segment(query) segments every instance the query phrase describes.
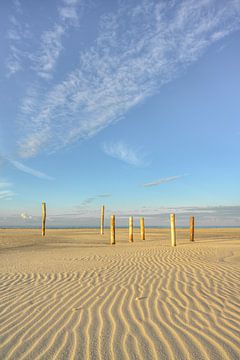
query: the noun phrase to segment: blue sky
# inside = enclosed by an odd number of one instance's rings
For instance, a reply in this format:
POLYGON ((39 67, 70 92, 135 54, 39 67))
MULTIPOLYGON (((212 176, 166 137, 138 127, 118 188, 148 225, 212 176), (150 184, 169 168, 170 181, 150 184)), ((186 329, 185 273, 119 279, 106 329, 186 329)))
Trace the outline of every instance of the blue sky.
POLYGON ((105 203, 108 215, 115 212, 120 225, 124 225, 129 214, 146 216, 148 225, 167 225, 169 212, 175 211, 179 225, 187 225, 189 214, 195 214, 199 225, 240 225, 240 169, 239 165, 240 121, 240 91, 240 0, 130 1, 61 0, 57 1, 3 0, 0 5, 0 184, 0 226, 34 226, 39 224, 42 200, 47 202, 49 226, 80 226, 97 225, 100 205, 105 203))

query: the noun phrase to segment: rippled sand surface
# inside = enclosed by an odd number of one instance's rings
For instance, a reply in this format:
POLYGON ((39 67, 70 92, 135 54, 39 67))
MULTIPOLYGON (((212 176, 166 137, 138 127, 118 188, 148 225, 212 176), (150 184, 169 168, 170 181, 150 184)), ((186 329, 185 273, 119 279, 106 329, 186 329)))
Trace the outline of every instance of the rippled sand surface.
POLYGON ((240 251, 240 229, 197 229, 194 243, 189 242, 188 230, 177 230, 177 248, 170 247, 170 234, 168 229, 146 229, 146 241, 139 240, 139 229, 135 230, 133 244, 128 243, 127 229, 117 229, 116 245, 109 245, 109 231, 101 237, 96 229, 67 230, 48 230, 45 238, 41 238, 39 230, 8 230, 0 229, 0 359, 93 359, 111 360, 116 359, 184 359, 213 359, 240 359, 239 340, 240 306, 240 251))

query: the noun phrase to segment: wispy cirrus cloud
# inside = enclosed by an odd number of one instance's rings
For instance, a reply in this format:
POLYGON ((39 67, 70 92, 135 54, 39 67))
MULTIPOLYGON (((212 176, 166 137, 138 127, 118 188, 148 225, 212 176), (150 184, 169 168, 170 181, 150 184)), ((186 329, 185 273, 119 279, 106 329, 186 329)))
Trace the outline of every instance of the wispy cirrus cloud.
POLYGON ((18 161, 14 160, 8 160, 14 167, 20 171, 28 174, 41 179, 48 180, 53 180, 53 177, 48 176, 48 175, 43 172, 33 169, 25 165, 18 161))
POLYGON ((155 181, 143 184, 144 187, 153 187, 161 185, 166 183, 171 182, 184 177, 188 175, 186 174, 182 174, 184 175, 180 175, 168 177, 162 178, 155 181))
POLYGON ((95 201, 96 197, 89 197, 85 199, 84 199, 81 204, 81 206, 84 206, 82 207, 87 206, 89 205, 95 201))
POLYGON ((10 200, 14 194, 12 190, 0 190, 0 199, 5 199, 10 200))
POLYGON ((22 40, 28 40, 31 38, 31 34, 29 30, 28 24, 23 23, 18 20, 18 16, 21 15, 22 10, 20 2, 14 2, 14 6, 15 12, 9 17, 10 27, 7 32, 6 36, 9 42, 9 53, 6 59, 6 64, 7 76, 11 76, 19 71, 23 68, 23 62, 26 55, 26 48, 21 46, 22 42, 27 42, 22 40))
POLYGON ((10 25, 11 25, 7 33, 7 36, 10 42, 9 48, 10 52, 6 64, 8 75, 12 75, 23 69, 23 64, 28 65, 28 70, 31 69, 36 72, 36 74, 42 78, 47 79, 51 78, 60 55, 63 50, 63 40, 66 33, 71 26, 78 26, 79 17, 82 13, 84 2, 83 0, 70 1, 62 0, 59 4, 57 8, 58 17, 53 25, 48 30, 44 30, 41 35, 38 48, 32 45, 35 50, 33 52, 27 46, 23 47, 24 39, 31 39, 31 34, 29 24, 23 23, 22 19, 23 9, 19 1, 15 1, 13 2, 15 14, 9 17, 10 25))
POLYGON ((11 187, 13 185, 9 182, 5 181, 1 180, 3 181, 0 180, 0 189, 7 188, 7 187, 11 187))
POLYGON ((135 167, 140 167, 145 165, 144 158, 143 154, 138 150, 132 148, 128 145, 121 141, 117 142, 111 143, 104 143, 102 146, 103 151, 109 156, 124 162, 130 165, 137 166, 135 167))
POLYGON ((59 24, 55 24, 53 29, 44 32, 41 37, 41 43, 39 51, 36 53, 31 55, 31 59, 33 60, 33 67, 37 72, 40 77, 46 78, 50 78, 56 64, 58 58, 63 48, 62 43, 62 39, 64 35, 65 31, 65 27, 59 24))
MULTIPOLYGON (((43 148, 47 151, 54 151, 81 139, 86 139, 94 135, 107 126, 120 119, 133 107, 140 103, 158 91, 162 86, 181 74, 186 68, 200 57, 208 47, 239 28, 240 5, 238 1, 219 2, 218 0, 186 0, 179 2, 158 2, 151 0, 143 1, 121 1, 117 12, 103 15, 100 20, 99 33, 92 46, 81 51, 79 64, 74 70, 70 70, 64 80, 57 83, 50 83, 47 91, 41 91, 29 115, 26 111, 19 114, 22 131, 18 144, 18 152, 21 157, 29 157, 37 155, 43 148)), ((61 51, 63 33, 61 28, 54 27, 46 36, 48 40, 42 42, 44 48, 50 49, 49 54, 41 50, 43 56, 39 55, 39 64, 38 71, 40 75, 48 77, 52 72, 61 51)), ((75 12, 65 10, 60 12, 61 19, 73 21, 75 12)), ((65 1, 65 5, 72 6, 77 2, 65 1)))
MULTIPOLYGON (((4 156, 0 154, 0 161, 4 162, 2 163, 7 163, 14 167, 15 168, 20 171, 28 174, 41 179, 48 180, 54 180, 54 178, 50 176, 45 173, 38 170, 32 168, 28 166, 17 160, 4 156)), ((12 184, 6 181, 4 181, 0 179, 0 188, 12 186, 12 184)))
POLYGON ((14 195, 14 193, 11 189, 12 185, 11 183, 7 181, 2 179, 2 181, 0 178, 0 198, 1 200, 5 199, 7 200, 11 199, 14 195))
POLYGON ((77 26, 81 14, 82 14, 84 3, 82 0, 70 1, 63 0, 61 5, 56 9, 58 10, 59 18, 52 28, 42 33, 40 43, 40 49, 34 54, 30 56, 34 63, 34 68, 37 72, 40 77, 50 79, 57 63, 57 61, 62 51, 64 50, 63 43, 64 36, 71 26, 77 26))

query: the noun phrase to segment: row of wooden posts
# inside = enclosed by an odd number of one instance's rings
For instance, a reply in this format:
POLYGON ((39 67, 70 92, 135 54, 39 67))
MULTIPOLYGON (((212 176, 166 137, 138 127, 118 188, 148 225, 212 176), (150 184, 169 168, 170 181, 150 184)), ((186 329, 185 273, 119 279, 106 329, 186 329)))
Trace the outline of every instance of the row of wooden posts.
MULTIPOLYGON (((175 218, 175 214, 170 214, 170 218, 171 238, 171 242, 172 246, 176 246, 176 233, 175 218)), ((115 244, 115 215, 111 215, 110 224, 110 242, 111 244, 115 244)), ((144 217, 140 217, 140 230, 141 240, 145 240, 145 228, 144 217)), ((133 216, 129 216, 129 242, 133 242, 133 216)), ((194 218, 192 215, 190 218, 190 241, 194 241, 194 218)), ((101 214, 100 232, 102 236, 104 233, 104 210, 106 209, 102 205, 101 214)))
MULTIPOLYGON (((170 218, 171 238, 171 242, 172 246, 176 246, 176 233, 175 218, 175 214, 170 214, 170 218)), ((116 243, 115 238, 115 215, 111 215, 110 222, 110 241, 111 245, 116 243)), ((46 224, 46 203, 42 203, 42 236, 45 236, 46 224)), ((104 233, 104 224, 105 212, 105 208, 106 207, 102 206, 101 211, 100 230, 100 234, 103 235, 104 233)), ((133 242, 133 216, 129 216, 129 242, 133 242)), ((140 219, 140 228, 141 240, 145 240, 145 226, 144 219, 142 216, 140 219)), ((194 241, 194 218, 192 215, 190 218, 190 241, 194 241)))

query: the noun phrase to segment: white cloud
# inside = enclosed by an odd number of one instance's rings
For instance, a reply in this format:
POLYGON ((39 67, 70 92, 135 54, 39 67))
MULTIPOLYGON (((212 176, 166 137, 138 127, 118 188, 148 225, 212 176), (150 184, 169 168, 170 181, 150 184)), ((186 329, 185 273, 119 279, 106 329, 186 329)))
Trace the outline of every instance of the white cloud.
POLYGON ((10 163, 17 169, 23 172, 33 176, 37 177, 41 179, 49 180, 53 180, 53 178, 42 172, 31 168, 25 165, 18 161, 14 160, 9 160, 10 163))
POLYGON ((158 180, 152 182, 146 183, 142 186, 146 187, 150 187, 159 186, 159 185, 173 181, 183 177, 188 176, 185 174, 183 175, 179 175, 170 177, 162 178, 158 180))
POLYGON ((32 218, 33 217, 25 212, 22 212, 24 213, 20 213, 22 214, 20 215, 23 220, 31 220, 32 218))
POLYGON ((122 142, 117 142, 113 143, 104 143, 103 146, 103 151, 108 155, 131 165, 138 166, 142 166, 144 165, 143 156, 141 156, 140 151, 135 150, 129 147, 129 146, 122 142))
MULTIPOLYGON (((25 112, 19 118, 23 130, 23 134, 19 141, 19 154, 23 157, 33 156, 41 152, 43 148, 47 151, 55 151, 80 139, 86 139, 94 135, 110 124, 122 118, 130 109, 158 91, 164 85, 179 75, 192 63, 197 60, 210 45, 239 28, 240 2, 235 0, 224 1, 212 0, 187 0, 179 2, 173 1, 169 3, 143 0, 127 2, 122 1, 117 12, 103 15, 100 22, 99 33, 93 46, 87 49, 81 53, 79 66, 67 75, 64 81, 57 84, 53 83, 48 92, 39 94, 37 102, 31 112, 31 117, 25 112)), ((50 42, 46 48, 51 51, 39 57, 39 73, 47 76, 53 71, 62 46, 61 35, 55 37, 50 31, 50 42)), ((75 6, 75 1, 64 1, 69 6, 75 6)), ((64 19, 68 21, 65 12, 64 19)))
POLYGON ((75 7, 69 7, 65 6, 67 7, 62 7, 59 9, 59 13, 61 17, 65 20, 70 20, 68 19, 75 21, 79 20, 78 19, 78 15, 75 7))

